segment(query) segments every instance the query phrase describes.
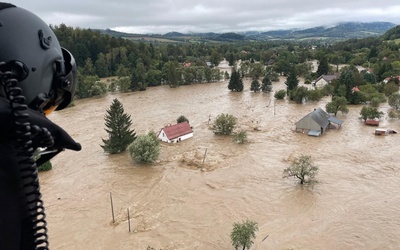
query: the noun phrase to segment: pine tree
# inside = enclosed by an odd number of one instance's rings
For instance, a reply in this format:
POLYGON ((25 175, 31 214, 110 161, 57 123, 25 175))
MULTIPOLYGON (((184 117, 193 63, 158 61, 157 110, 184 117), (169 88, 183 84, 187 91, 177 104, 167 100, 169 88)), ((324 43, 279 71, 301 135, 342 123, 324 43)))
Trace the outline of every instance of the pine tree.
POLYGON ((326 57, 327 56, 323 56, 320 61, 319 64, 317 71, 317 75, 322 76, 320 75, 325 75, 329 73, 329 66, 328 61, 326 57))
POLYGON ((228 86, 228 89, 232 91, 239 91, 239 92, 243 91, 244 85, 239 72, 235 70, 233 70, 231 76, 228 86))
POLYGON ((101 145, 105 152, 112 154, 120 153, 126 150, 129 144, 131 144, 136 138, 136 134, 130 127, 132 123, 130 115, 124 113, 124 109, 122 104, 119 100, 115 98, 107 111, 105 118, 105 122, 106 130, 109 136, 109 140, 102 139, 104 145, 101 145))
POLYGON ((296 88, 298 85, 299 81, 297 77, 295 68, 293 65, 290 69, 289 74, 288 74, 286 83, 287 87, 287 91, 288 93, 292 90, 296 88))

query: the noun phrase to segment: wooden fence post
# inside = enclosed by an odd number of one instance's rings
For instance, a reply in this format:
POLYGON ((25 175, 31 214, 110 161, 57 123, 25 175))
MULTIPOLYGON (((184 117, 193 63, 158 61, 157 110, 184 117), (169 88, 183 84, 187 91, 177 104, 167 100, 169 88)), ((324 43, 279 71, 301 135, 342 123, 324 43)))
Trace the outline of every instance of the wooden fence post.
POLYGON ((110 191, 110 197, 111 207, 112 215, 113 223, 115 223, 114 212, 113 205, 112 194, 110 191))
POLYGON ((129 208, 127 208, 128 216, 128 222, 129 232, 131 232, 130 218, 130 213, 129 208))
POLYGON ((207 148, 206 148, 203 159, 202 164, 203 166, 204 164, 207 152, 207 148))

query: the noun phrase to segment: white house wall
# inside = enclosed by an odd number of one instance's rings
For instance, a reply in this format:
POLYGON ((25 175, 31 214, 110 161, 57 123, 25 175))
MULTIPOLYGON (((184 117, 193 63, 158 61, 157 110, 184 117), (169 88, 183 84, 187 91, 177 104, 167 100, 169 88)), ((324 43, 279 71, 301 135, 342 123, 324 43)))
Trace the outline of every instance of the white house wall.
POLYGON ((193 137, 193 133, 189 133, 189 134, 184 135, 178 138, 181 138, 181 142, 183 140, 185 140, 189 138, 193 137))
POLYGON ((159 139, 164 142, 171 143, 171 142, 174 143, 176 142, 185 140, 189 138, 193 137, 193 133, 190 133, 171 140, 169 140, 163 130, 161 130, 158 136, 159 139))
POLYGON ((161 130, 158 136, 158 140, 159 139, 162 141, 170 143, 171 142, 167 137, 164 131, 165 130, 161 130))
POLYGON ((327 83, 328 85, 328 83, 325 79, 321 78, 319 81, 315 82, 315 88, 319 89, 323 88, 327 83))

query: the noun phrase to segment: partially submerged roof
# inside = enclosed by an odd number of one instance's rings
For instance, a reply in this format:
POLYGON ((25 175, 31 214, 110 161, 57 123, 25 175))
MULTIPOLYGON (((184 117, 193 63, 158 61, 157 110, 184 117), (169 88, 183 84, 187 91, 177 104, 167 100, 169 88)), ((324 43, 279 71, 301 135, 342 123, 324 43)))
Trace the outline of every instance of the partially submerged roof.
POLYGON ((316 136, 316 137, 321 135, 321 131, 319 130, 320 131, 314 130, 310 130, 308 133, 309 136, 316 136))
POLYGON ((322 77, 325 81, 330 82, 333 80, 338 79, 340 76, 340 74, 336 73, 337 74, 329 75, 322 75, 322 77))
POLYGON ((192 133, 193 133, 193 131, 188 122, 183 122, 176 124, 167 126, 162 129, 166 135, 169 140, 171 140, 187 134, 192 133))
POLYGON ((334 123, 340 126, 343 124, 343 121, 337 118, 332 116, 320 108, 315 109, 300 120, 296 123, 296 129, 303 129, 310 130, 310 135, 319 136, 313 131, 321 131, 321 133, 327 129, 329 125, 329 124, 334 123))
POLYGON ((329 122, 330 122, 340 125, 342 125, 344 121, 341 120, 335 117, 331 116, 328 118, 329 122))
POLYGON ((322 79, 323 79, 327 82, 329 83, 333 80, 338 79, 340 76, 340 74, 338 73, 330 75, 322 75, 318 77, 315 81, 316 82, 317 82, 322 79))
POLYGON ((330 115, 320 108, 317 108, 312 112, 307 115, 306 114, 306 118, 308 116, 310 117, 319 125, 324 128, 328 126, 329 122, 329 119, 330 115))

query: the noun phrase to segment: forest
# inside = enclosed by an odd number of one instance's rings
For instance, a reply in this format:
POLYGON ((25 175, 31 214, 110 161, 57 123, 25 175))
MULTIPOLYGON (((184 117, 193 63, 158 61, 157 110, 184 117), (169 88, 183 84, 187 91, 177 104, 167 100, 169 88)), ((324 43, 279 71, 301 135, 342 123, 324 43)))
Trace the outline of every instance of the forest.
POLYGON ((287 93, 291 100, 317 100, 322 96, 328 95, 345 97, 348 104, 377 103, 385 102, 389 96, 398 90, 400 70, 400 46, 398 40, 397 26, 387 31, 384 35, 343 41, 334 43, 327 43, 322 40, 297 40, 210 42, 177 42, 171 43, 155 41, 151 42, 130 40, 101 33, 97 30, 74 28, 62 25, 52 27, 62 46, 69 50, 75 57, 78 67, 79 84, 76 95, 80 98, 102 95, 108 91, 144 91, 148 87, 166 84, 172 87, 218 81, 231 77, 225 72, 221 72, 216 66, 225 58, 239 73, 240 78, 249 77, 256 80, 261 78, 265 81, 273 80, 280 76, 288 76, 287 93), (339 73, 341 77, 317 93, 302 90, 298 88, 299 76, 305 83, 311 84, 318 76, 339 73), (107 84, 99 79, 112 76, 118 79, 107 84), (314 60, 318 60, 318 69, 313 71, 310 63, 314 60), (362 91, 354 93, 352 89, 356 86, 362 91), (339 64, 347 66, 339 70, 339 64), (356 70, 361 65, 365 70, 356 70))

